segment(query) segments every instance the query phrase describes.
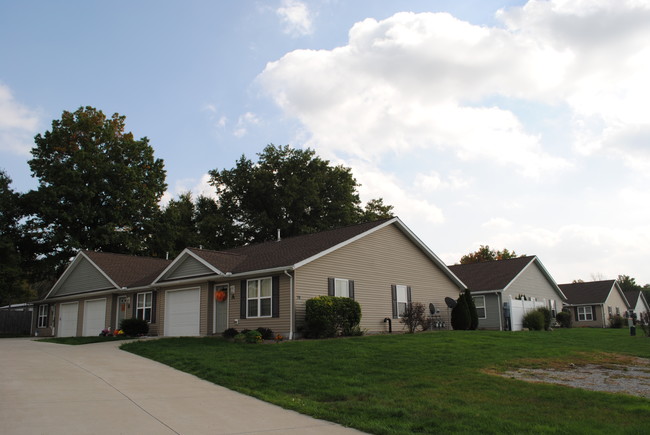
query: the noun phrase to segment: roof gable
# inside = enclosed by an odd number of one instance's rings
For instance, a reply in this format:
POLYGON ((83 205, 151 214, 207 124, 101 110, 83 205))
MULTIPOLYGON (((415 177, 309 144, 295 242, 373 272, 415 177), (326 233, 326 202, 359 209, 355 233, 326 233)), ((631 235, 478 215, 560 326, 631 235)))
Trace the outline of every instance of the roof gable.
POLYGON ((535 256, 528 256, 511 259, 485 262, 466 264, 461 264, 449 266, 449 269, 465 283, 471 291, 495 291, 504 289, 534 260, 535 256))
POLYGON ((129 288, 136 288, 148 286, 155 277, 168 265, 170 261, 155 258, 89 251, 80 251, 49 292, 46 298, 82 293, 86 293, 105 290, 129 288))
POLYGON ((620 292, 623 299, 627 304, 626 299, 615 280, 603 280, 601 281, 581 282, 577 283, 563 284, 559 286, 567 297, 567 303, 571 305, 604 304, 608 298, 612 290, 616 289, 620 292))
POLYGON ((191 249, 185 249, 155 280, 154 282, 159 282, 193 277, 219 274, 223 273, 220 270, 214 267, 198 255, 191 249))

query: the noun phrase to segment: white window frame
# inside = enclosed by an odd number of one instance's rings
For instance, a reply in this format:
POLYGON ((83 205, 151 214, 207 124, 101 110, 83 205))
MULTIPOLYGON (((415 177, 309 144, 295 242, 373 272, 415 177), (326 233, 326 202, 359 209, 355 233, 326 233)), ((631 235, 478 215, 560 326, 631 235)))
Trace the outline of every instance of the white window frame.
POLYGON ((408 306, 408 285, 395 285, 396 292, 397 312, 398 319, 402 317, 405 311, 408 306))
POLYGON ((350 297, 349 290, 349 280, 347 279, 335 278, 334 281, 334 296, 339 297, 350 297))
POLYGON ((480 295, 478 296, 472 296, 477 313, 479 319, 487 319, 487 312, 485 304, 485 297, 484 295, 480 295), (480 315, 480 311, 478 310, 483 310, 483 316, 480 315), (480 297, 481 301, 481 304, 477 303, 480 297))
POLYGON ((591 306, 579 306, 578 309, 578 321, 593 321, 593 311, 591 306))
POLYGON ((38 318, 38 328, 44 328, 48 327, 48 323, 49 305, 44 304, 46 305, 40 305, 39 307, 38 318))
POLYGON ((138 293, 136 297, 136 319, 143 319, 148 322, 151 322, 152 314, 152 304, 153 296, 152 292, 145 292, 141 293, 138 293), (147 311, 149 315, 147 319, 147 311), (148 294, 149 298, 146 298, 148 294))
POLYGON ((273 313, 273 302, 272 304, 273 290, 272 277, 261 277, 263 278, 248 279, 246 285, 247 289, 246 312, 247 318, 267 318, 272 317, 273 313), (262 282, 268 282, 268 287, 270 291, 268 296, 262 296, 262 282), (257 282, 257 296, 251 296, 251 282, 257 282), (269 313, 262 315, 262 308, 263 302, 268 300, 269 313), (256 301, 255 309, 251 310, 251 301, 256 301))

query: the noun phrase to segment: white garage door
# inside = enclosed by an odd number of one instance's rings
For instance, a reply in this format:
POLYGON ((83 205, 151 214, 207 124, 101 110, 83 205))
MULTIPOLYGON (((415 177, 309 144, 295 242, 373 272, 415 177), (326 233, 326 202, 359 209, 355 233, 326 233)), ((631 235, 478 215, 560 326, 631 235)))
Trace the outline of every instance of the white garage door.
POLYGON ((106 308, 106 299, 101 299, 97 300, 85 301, 84 306, 83 329, 82 336, 97 336, 105 328, 106 308))
POLYGON ((199 336, 200 308, 200 289, 185 290, 169 291, 166 293, 165 314, 165 336, 199 336))
POLYGON ((59 322, 57 330, 57 337, 65 337, 76 336, 78 315, 78 302, 61 304, 59 310, 59 322))

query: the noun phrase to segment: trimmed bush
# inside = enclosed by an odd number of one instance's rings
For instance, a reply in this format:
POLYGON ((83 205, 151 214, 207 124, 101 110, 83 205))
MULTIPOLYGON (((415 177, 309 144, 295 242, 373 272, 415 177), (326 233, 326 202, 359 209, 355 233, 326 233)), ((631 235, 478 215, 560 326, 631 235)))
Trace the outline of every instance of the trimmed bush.
POLYGON ((238 331, 234 328, 227 328, 222 334, 223 337, 227 339, 231 339, 235 337, 238 333, 238 331))
POLYGON ((125 335, 133 337, 142 336, 147 335, 149 331, 149 325, 147 321, 141 319, 133 318, 128 319, 124 319, 120 322, 119 329, 123 330, 125 335))
POLYGON ((545 307, 541 307, 536 309, 544 316, 544 330, 550 330, 551 323, 552 317, 552 315, 551 310, 545 307))
POLYGON ((305 324, 306 328, 305 332, 307 337, 314 338, 318 338, 333 337, 339 335, 349 336, 358 334, 361 317, 361 308, 358 302, 346 297, 319 296, 306 301, 305 324))
POLYGON ((457 301, 456 306, 452 309, 451 316, 451 325, 454 330, 468 330, 471 325, 471 317, 466 299, 464 293, 461 293, 457 301))
POLYGON ((610 317, 609 321, 610 325, 610 327, 618 329, 623 328, 624 324, 625 324, 625 320, 622 316, 618 315, 615 315, 610 317))
POLYGON ((523 321, 523 327, 532 330, 536 330, 540 331, 544 329, 544 321, 545 323, 544 314, 538 310, 534 310, 529 312, 524 316, 523 321))
POLYGON ((263 340, 271 340, 275 339, 275 335, 273 331, 269 328, 260 327, 256 329, 261 335, 263 340))
POLYGON ((562 311, 557 313, 556 318, 557 322, 559 323, 561 327, 568 328, 572 327, 571 326, 571 314, 566 311, 562 311))
POLYGON ((470 317, 470 325, 468 329, 473 330, 477 330, 479 322, 478 316, 475 304, 473 298, 469 289, 465 289, 465 299, 467 303, 468 308, 470 317))
POLYGON ((251 330, 253 331, 248 331, 244 334, 245 336, 245 342, 248 343, 252 344, 261 343, 262 341, 262 335, 259 331, 255 330, 251 330))

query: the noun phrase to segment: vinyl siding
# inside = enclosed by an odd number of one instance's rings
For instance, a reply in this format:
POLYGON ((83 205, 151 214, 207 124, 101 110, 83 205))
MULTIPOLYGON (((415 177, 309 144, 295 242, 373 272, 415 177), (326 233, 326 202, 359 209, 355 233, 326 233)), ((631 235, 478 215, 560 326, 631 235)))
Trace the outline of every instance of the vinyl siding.
POLYGON ((176 279, 193 276, 200 276, 214 273, 213 271, 199 261, 189 255, 171 271, 162 278, 162 281, 164 281, 176 279))
POLYGON ((99 272, 87 259, 82 258, 68 276, 58 289, 49 296, 53 297, 100 290, 106 290, 114 287, 106 277, 99 272))
POLYGON ((532 261, 522 272, 507 288, 503 293, 503 298, 506 302, 511 295, 514 300, 519 295, 525 295, 527 299, 535 298, 538 301, 546 301, 546 307, 550 309, 549 300, 555 299, 556 312, 561 311, 563 302, 560 296, 546 278, 536 263, 532 261))
POLYGON ((616 308, 620 309, 619 310, 619 315, 624 316, 626 311, 627 311, 627 307, 623 298, 620 293, 615 286, 614 286, 604 304, 605 312, 605 327, 610 327, 609 318, 607 307, 612 306, 612 314, 616 316, 616 308))
POLYGON ((304 323, 305 303, 308 299, 321 295, 327 295, 329 277, 349 279, 354 280, 355 290, 355 299, 360 303, 362 311, 361 328, 371 332, 388 332, 388 323, 383 323, 386 317, 391 318, 393 331, 406 330, 398 319, 392 319, 391 284, 411 286, 412 302, 420 302, 427 306, 432 302, 440 312, 441 317, 449 324, 444 297, 456 299, 459 293, 459 288, 418 248, 394 225, 389 225, 297 269, 295 273, 296 303, 296 322, 299 329, 304 323))
POLYGON ((501 312, 499 299, 496 294, 490 294, 478 295, 478 294, 474 296, 485 296, 486 318, 484 319, 479 319, 479 323, 478 328, 481 329, 499 330, 501 325, 500 320, 501 312))

